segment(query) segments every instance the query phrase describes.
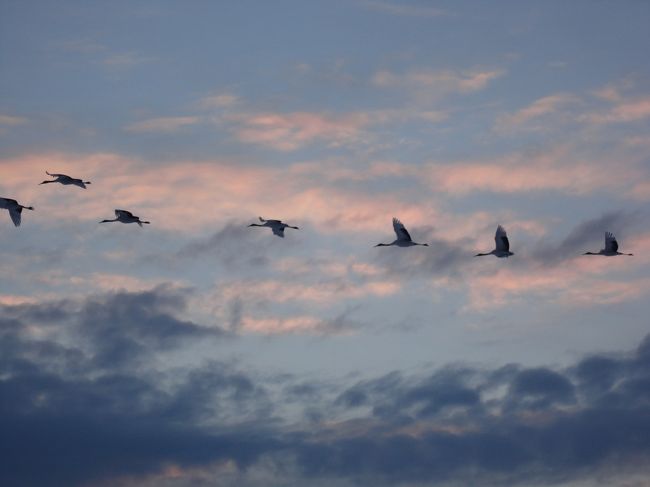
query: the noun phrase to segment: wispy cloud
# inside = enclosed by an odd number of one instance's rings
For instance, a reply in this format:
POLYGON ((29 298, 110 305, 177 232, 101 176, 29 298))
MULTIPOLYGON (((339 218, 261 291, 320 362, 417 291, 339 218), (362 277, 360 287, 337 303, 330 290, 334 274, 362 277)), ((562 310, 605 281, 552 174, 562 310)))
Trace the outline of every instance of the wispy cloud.
POLYGON ((237 104, 241 101, 239 97, 231 93, 218 93, 216 94, 209 95, 200 99, 197 105, 203 109, 210 109, 231 107, 237 104))
POLYGON ((233 124, 231 129, 239 141, 266 146, 282 151, 292 151, 318 140, 324 141, 330 146, 335 147, 357 142, 363 137, 363 128, 368 125, 370 121, 367 115, 362 113, 356 114, 334 115, 304 112, 292 112, 290 113, 274 113, 234 114, 226 117, 226 121, 233 124))
POLYGON ((463 71, 449 70, 435 70, 423 68, 408 71, 404 73, 396 73, 386 70, 376 72, 372 79, 372 83, 376 86, 384 88, 423 89, 432 90, 436 94, 457 93, 470 93, 484 89, 489 83, 505 74, 504 69, 480 69, 463 71))
POLYGON ((369 9, 394 15, 403 16, 408 16, 426 18, 436 17, 446 15, 446 11, 434 7, 409 4, 404 2, 400 3, 393 3, 384 1, 372 0, 361 0, 361 4, 369 9))
POLYGON ((14 116, 4 114, 0 114, 0 125, 12 126, 16 126, 23 125, 28 123, 28 119, 24 117, 14 116))
POLYGON ((544 130, 550 127, 554 127, 557 122, 557 116, 559 112, 578 102, 579 98, 569 94, 561 93, 544 97, 537 100, 528 106, 523 108, 512 114, 505 114, 498 117, 495 124, 495 128, 498 132, 505 133, 514 132, 520 130, 544 130), (553 116, 553 125, 548 123, 547 116, 553 116))
POLYGON ((618 101, 613 107, 603 110, 586 113, 579 117, 580 121, 596 124, 607 124, 630 123, 645 120, 650 118, 650 97, 640 97, 618 101))
POLYGON ((115 53, 110 54, 101 59, 101 63, 107 68, 113 70, 123 70, 147 63, 153 61, 154 58, 142 55, 136 52, 130 51, 129 52, 115 53))
POLYGON ((148 119, 132 123, 125 126, 125 130, 134 133, 156 133, 154 132, 168 133, 175 132, 185 127, 198 124, 203 120, 197 116, 179 116, 177 117, 161 117, 148 119))

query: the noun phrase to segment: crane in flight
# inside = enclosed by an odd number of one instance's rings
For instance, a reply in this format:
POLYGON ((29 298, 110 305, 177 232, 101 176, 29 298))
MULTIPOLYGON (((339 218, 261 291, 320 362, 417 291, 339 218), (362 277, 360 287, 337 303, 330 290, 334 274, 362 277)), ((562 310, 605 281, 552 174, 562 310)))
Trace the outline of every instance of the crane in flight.
POLYGON ((34 208, 30 206, 26 206, 19 204, 16 200, 8 198, 0 198, 0 208, 7 209, 12 220, 15 226, 18 227, 21 225, 21 217, 23 209, 34 210, 34 208))
POLYGON ((510 246, 506 231, 501 225, 498 225, 495 235, 495 249, 490 252, 486 253, 479 253, 474 256, 482 256, 493 255, 500 258, 507 257, 515 254, 509 251, 510 246))
POLYGON ((86 185, 92 183, 89 181, 84 181, 81 179, 73 178, 67 175, 63 174, 50 173, 46 170, 46 174, 50 176, 56 178, 52 180, 47 180, 40 183, 40 185, 44 184, 53 183, 59 183, 63 185, 75 185, 84 189, 86 189, 86 185))
POLYGON ((400 220, 394 217, 392 221, 393 223, 393 228, 397 237, 396 240, 389 244, 380 243, 374 246, 376 247, 383 246, 393 246, 404 247, 419 246, 428 246, 428 243, 419 243, 413 242, 411 237, 409 233, 403 224, 400 220))
POLYGON ((299 229, 299 227, 295 226, 291 226, 285 223, 280 220, 265 220, 260 215, 259 219, 262 224, 257 224, 253 223, 247 226, 250 227, 267 227, 271 228, 273 234, 281 238, 284 238, 284 231, 286 228, 299 229))
POLYGON ((134 215, 130 212, 126 210, 115 209, 116 218, 111 220, 109 219, 102 220, 100 223, 110 222, 133 223, 137 223, 141 228, 143 224, 150 224, 150 221, 142 221, 139 217, 134 215))
POLYGON ((611 256, 622 255, 633 256, 633 254, 627 254, 618 252, 618 244, 616 239, 614 235, 610 232, 605 232, 605 248, 596 253, 590 252, 586 252, 582 255, 596 255, 611 256))

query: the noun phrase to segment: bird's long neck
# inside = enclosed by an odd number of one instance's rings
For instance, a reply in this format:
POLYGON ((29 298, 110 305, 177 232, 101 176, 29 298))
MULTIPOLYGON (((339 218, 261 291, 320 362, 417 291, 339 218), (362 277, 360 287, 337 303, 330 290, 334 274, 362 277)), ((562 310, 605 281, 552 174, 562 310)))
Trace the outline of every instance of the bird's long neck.
POLYGON ((116 222, 120 220, 117 218, 114 219, 106 219, 101 221, 100 223, 111 222, 116 222))
POLYGON ((48 180, 44 181, 38 184, 41 184, 39 185, 45 184, 57 182, 56 180, 48 180))
POLYGON ((599 255, 599 253, 587 252, 586 252, 582 255, 599 255))
POLYGON ((394 243, 388 244, 380 243, 376 245, 375 246, 375 247, 386 246, 390 246, 394 245, 394 243))
POLYGON ((252 223, 252 224, 249 225, 249 227, 253 226, 262 227, 266 225, 252 223))
POLYGON ((491 253, 479 253, 474 256, 487 256, 493 254, 491 253))

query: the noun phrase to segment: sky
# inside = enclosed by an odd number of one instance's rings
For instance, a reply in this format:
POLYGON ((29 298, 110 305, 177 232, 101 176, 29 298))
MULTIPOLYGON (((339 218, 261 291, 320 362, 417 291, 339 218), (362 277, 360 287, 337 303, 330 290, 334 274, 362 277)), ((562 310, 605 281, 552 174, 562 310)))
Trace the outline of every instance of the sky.
POLYGON ((195 1, 0 1, 0 195, 33 206, 17 229, 0 209, 0 484, 10 486, 316 487, 389 486, 648 486, 650 449, 650 131, 649 3, 644 1, 497 1, 297 0, 221 2, 195 1), (394 240, 392 217, 400 218, 420 248, 373 247, 394 240), (507 229, 513 257, 473 257, 493 249, 497 225, 507 229), (130 210, 151 225, 97 224, 117 208, 130 210), (249 227, 259 216, 299 226, 278 239, 269 229, 249 227), (87 189, 39 182, 49 179, 46 170, 92 181, 87 189), (603 248, 605 231, 614 232, 624 257, 583 256, 603 248))

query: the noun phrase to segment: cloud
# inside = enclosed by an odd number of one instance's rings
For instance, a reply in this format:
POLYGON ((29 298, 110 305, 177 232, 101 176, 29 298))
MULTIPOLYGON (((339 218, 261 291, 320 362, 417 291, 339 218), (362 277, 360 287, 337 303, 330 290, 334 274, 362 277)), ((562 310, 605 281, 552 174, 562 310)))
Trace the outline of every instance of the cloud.
POLYGON ((458 363, 416 373, 397 370, 379 377, 315 382, 295 374, 278 377, 243 370, 232 364, 214 360, 188 367, 159 370, 156 362, 148 361, 144 367, 124 367, 124 360, 97 362, 94 352, 104 340, 116 342, 103 323, 112 322, 118 335, 137 340, 165 355, 169 339, 176 341, 179 329, 194 330, 190 324, 169 313, 185 313, 183 292, 156 288, 150 292, 106 295, 76 307, 73 303, 47 303, 0 307, 0 414, 5 467, 0 472, 2 485, 187 485, 194 484, 260 487, 269 483, 287 485, 447 485, 470 484, 479 479, 483 485, 527 485, 574 481, 589 482, 596 477, 615 483, 648 472, 642 459, 650 455, 649 381, 650 377, 650 335, 634 351, 593 354, 563 368, 510 364, 488 367, 458 363), (33 324, 50 329, 47 335, 34 334, 33 324), (314 410, 314 397, 323 405, 314 410), (43 437, 57 441, 55 448, 43 437))
POLYGON ((304 112, 292 112, 290 113, 262 113, 246 114, 242 113, 225 116, 225 120, 231 124, 231 128, 239 142, 256 144, 282 151, 294 151, 316 141, 325 141, 331 148, 358 142, 364 137, 363 128, 370 123, 369 117, 361 113, 357 114, 333 115, 304 112))
POLYGON ((641 214, 624 211, 616 211, 606 213, 596 218, 590 219, 579 224, 558 244, 540 243, 533 253, 534 258, 547 265, 571 259, 587 251, 597 252, 600 248, 604 248, 604 234, 608 231, 618 235, 620 248, 624 249, 624 242, 621 238, 624 231, 635 228, 642 218, 641 214), (598 250, 592 246, 600 244, 598 250))
POLYGON ((535 153, 522 152, 510 154, 492 161, 459 162, 452 164, 434 164, 427 166, 428 177, 433 186, 454 194, 466 194, 472 191, 488 191, 500 193, 509 193, 552 190, 575 194, 583 194, 602 189, 620 192, 629 191, 630 183, 644 177, 643 169, 632 163, 623 165, 615 172, 609 171, 609 160, 587 159, 574 156, 568 146, 557 146, 549 150, 535 153))
POLYGON ((224 332, 219 327, 205 327, 178 318, 177 314, 186 311, 188 295, 186 290, 161 285, 145 291, 133 292, 122 291, 106 293, 78 301, 64 300, 41 304, 27 303, 2 307, 2 314, 24 324, 22 328, 40 336, 58 335, 58 329, 65 328, 79 337, 84 337, 78 351, 84 350, 93 369, 128 367, 146 362, 154 351, 170 350, 188 340, 224 336, 224 332))
POLYGON ((129 51, 131 52, 113 53, 103 58, 101 62, 105 67, 114 70, 121 70, 131 68, 152 61, 154 58, 143 56, 137 52, 129 51))
POLYGON ((606 110, 590 112, 580 116, 578 120, 593 124, 608 124, 631 123, 641 121, 650 118, 650 97, 639 97, 635 99, 626 99, 617 103, 612 107, 606 110))
POLYGON ((372 79, 374 85, 383 88, 394 88, 427 90, 432 94, 467 93, 479 91, 485 88, 491 81, 504 75, 505 71, 501 69, 457 71, 453 70, 434 70, 424 68, 415 69, 399 74, 386 70, 376 72, 372 79))
POLYGON ((400 16, 409 16, 422 18, 425 17, 436 17, 446 15, 445 11, 437 8, 425 6, 411 5, 403 3, 392 3, 383 1, 369 0, 362 0, 360 4, 372 10, 400 16))
POLYGON ((228 93, 219 93, 206 96, 199 100, 198 106, 203 109, 218 109, 230 107, 234 106, 240 102, 240 98, 234 94, 228 93))
POLYGON ((549 127, 548 120, 548 116, 554 116, 553 120, 556 125, 558 113, 567 107, 578 102, 578 98, 572 95, 563 93, 559 93, 541 98, 537 100, 528 106, 512 114, 505 114, 498 117, 495 124, 495 131, 502 133, 507 133, 519 130, 544 130, 549 127))
POLYGON ((124 130, 135 133, 170 133, 175 132, 183 128, 191 125, 195 125, 201 122, 201 118, 194 116, 180 116, 178 117, 165 117, 153 118, 132 123, 126 126, 124 130))
POLYGON ((28 123, 28 119, 24 117, 14 116, 4 114, 0 114, 0 125, 12 126, 16 126, 23 125, 28 123))

